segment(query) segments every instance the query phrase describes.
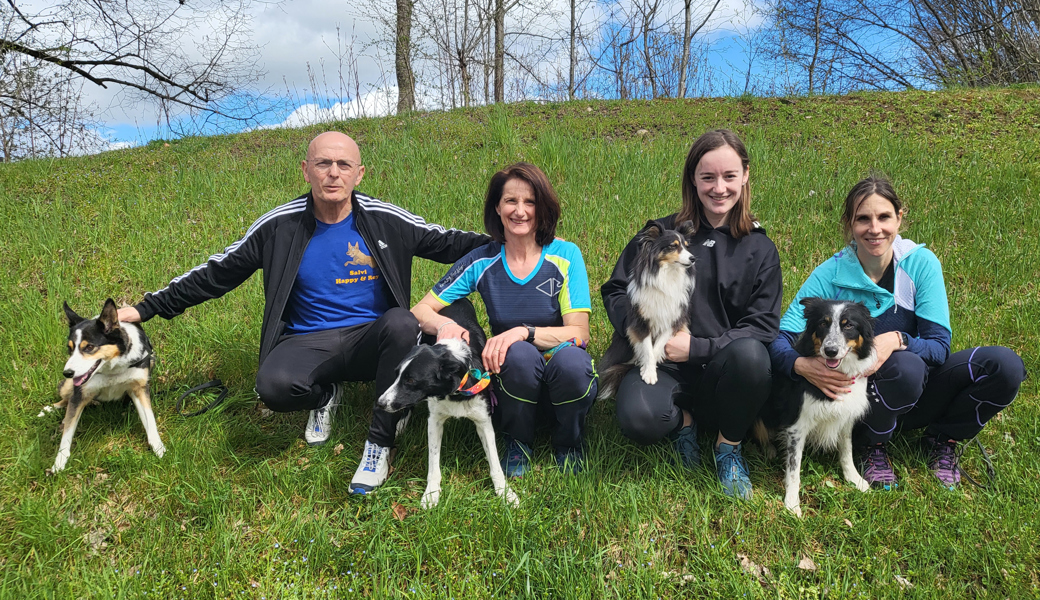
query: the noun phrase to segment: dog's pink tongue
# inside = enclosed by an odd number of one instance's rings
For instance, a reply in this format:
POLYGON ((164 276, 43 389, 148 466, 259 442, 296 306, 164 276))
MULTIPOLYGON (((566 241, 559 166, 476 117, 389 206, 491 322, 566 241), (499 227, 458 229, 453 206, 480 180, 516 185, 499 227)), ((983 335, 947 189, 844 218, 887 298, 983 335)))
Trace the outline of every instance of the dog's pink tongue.
POLYGON ((826 359, 826 365, 830 368, 832 369, 837 368, 840 363, 840 361, 836 359, 826 359))
POLYGON ((74 386, 78 387, 82 385, 89 377, 91 375, 92 371, 79 376, 75 377, 73 381, 74 382, 74 386))

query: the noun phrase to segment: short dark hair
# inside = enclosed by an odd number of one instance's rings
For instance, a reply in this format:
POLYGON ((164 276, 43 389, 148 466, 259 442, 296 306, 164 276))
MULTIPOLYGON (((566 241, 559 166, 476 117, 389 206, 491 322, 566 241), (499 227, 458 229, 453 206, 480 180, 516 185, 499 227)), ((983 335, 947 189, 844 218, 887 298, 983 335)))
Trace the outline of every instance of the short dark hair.
MULTIPOLYGON (((695 230, 699 228, 704 215, 704 209, 697 194, 696 175, 696 167, 705 154, 724 146, 732 148, 741 159, 743 170, 747 172, 749 165, 749 156, 745 146, 736 133, 728 129, 716 129, 705 133, 695 140, 688 153, 682 177, 682 207, 676 219, 676 224, 689 220, 693 222, 695 230)), ((732 236, 738 239, 750 233, 754 227, 755 218, 750 211, 750 179, 742 187, 740 200, 731 210, 727 220, 732 236)))
POLYGON ((865 199, 872 195, 876 194, 888 200, 892 204, 897 216, 902 212, 903 204, 897 195, 891 182, 882 174, 874 173, 856 183, 849 192, 844 203, 844 208, 841 219, 845 241, 849 245, 852 241, 852 227, 856 211, 865 199))
POLYGON ((504 228, 501 218, 496 209, 501 200, 504 186, 509 180, 518 179, 527 182, 534 189, 536 229, 536 241, 541 247, 549 244, 555 237, 556 228, 561 212, 559 201, 546 175, 535 165, 521 161, 496 172, 492 177, 487 191, 484 210, 484 222, 486 231, 496 242, 505 243, 504 228))

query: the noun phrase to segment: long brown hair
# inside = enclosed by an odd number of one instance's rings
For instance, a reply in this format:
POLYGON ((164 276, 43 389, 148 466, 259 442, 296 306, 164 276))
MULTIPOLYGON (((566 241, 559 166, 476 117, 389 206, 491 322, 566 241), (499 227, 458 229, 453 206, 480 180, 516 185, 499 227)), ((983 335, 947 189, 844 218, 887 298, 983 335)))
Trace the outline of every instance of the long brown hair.
MULTIPOLYGON (((698 230, 704 215, 704 209, 697 193, 696 178, 696 168, 703 156, 709 152, 725 146, 732 148, 740 158, 744 172, 749 170, 749 157, 745 146, 738 136, 730 129, 719 129, 705 132, 691 146, 686 159, 682 181, 682 193, 683 203, 676 219, 676 224, 690 219, 698 230)), ((754 227, 755 217, 750 211, 751 191, 750 193, 750 179, 742 186, 740 198, 727 216, 726 222, 733 237, 739 239, 749 234, 754 227)))
POLYGON ((533 188, 535 204, 536 232, 536 242, 542 247, 554 240, 556 228, 561 212, 559 201, 547 177, 541 169, 531 163, 521 162, 509 166, 495 173, 491 179, 486 196, 484 211, 484 222, 486 231, 496 242, 505 243, 504 228, 501 218, 496 209, 502 197, 504 186, 509 180, 518 179, 526 182, 533 188))

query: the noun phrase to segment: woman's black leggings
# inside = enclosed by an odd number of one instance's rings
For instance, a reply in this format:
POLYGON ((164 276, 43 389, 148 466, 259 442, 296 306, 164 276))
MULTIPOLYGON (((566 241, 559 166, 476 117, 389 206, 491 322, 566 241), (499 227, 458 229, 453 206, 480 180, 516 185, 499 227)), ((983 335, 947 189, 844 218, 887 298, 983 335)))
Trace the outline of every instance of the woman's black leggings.
POLYGON ((673 363, 658 364, 658 382, 653 385, 646 384, 640 377, 638 368, 633 368, 622 381, 616 393, 616 413, 622 434, 641 444, 655 443, 681 427, 683 419, 681 409, 689 410, 702 430, 719 431, 728 440, 741 442, 768 399, 771 387, 771 364, 765 344, 750 338, 740 338, 727 345, 703 366, 673 363))
POLYGON ((952 354, 943 365, 929 369, 920 357, 908 351, 894 352, 871 379, 871 410, 853 432, 854 445, 885 443, 890 439, 897 428, 909 430, 925 428, 928 435, 947 437, 958 441, 971 439, 981 431, 985 423, 1013 401, 1026 374, 1024 362, 1013 350, 998 346, 969 348, 952 354))

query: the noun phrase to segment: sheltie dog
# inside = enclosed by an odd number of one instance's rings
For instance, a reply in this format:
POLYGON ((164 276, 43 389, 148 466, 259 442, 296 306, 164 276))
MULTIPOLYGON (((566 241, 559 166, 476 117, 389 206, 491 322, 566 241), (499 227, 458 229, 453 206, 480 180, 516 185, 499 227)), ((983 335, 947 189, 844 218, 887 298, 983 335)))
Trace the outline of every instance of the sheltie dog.
POLYGON ((79 316, 65 302, 63 306, 69 325, 67 348, 69 355, 63 371, 64 379, 59 387, 60 401, 54 405, 46 406, 39 416, 58 408, 65 408, 63 431, 56 459, 48 473, 53 474, 63 470, 70 455, 72 440, 84 407, 95 402, 119 400, 129 396, 136 408, 152 450, 161 458, 166 451, 160 438, 151 404, 149 381, 154 362, 152 347, 142 328, 136 324, 118 322, 115 303, 108 298, 99 316, 89 320, 79 316))
POLYGON ((601 384, 599 395, 601 399, 612 397, 624 377, 633 366, 637 366, 643 381, 651 385, 657 383, 657 365, 665 359, 664 349, 667 342, 678 332, 687 330, 689 305, 695 284, 694 258, 688 248, 695 231, 692 221, 685 221, 673 230, 666 230, 656 223, 652 223, 637 236, 637 254, 629 279, 627 294, 630 303, 628 311, 625 337, 615 331, 610 345, 600 361, 601 384))
POLYGON ((872 319, 867 308, 862 303, 806 298, 801 301, 807 326, 793 347, 803 357, 822 357, 827 367, 854 379, 850 392, 831 399, 803 378, 774 377, 772 393, 761 419, 754 427, 754 436, 766 449, 772 449, 770 438, 775 434, 784 441, 786 459, 784 504, 791 512, 800 517, 800 471, 805 443, 819 449, 837 449, 844 477, 861 491, 867 491, 869 487, 856 468, 853 460, 851 435, 853 427, 868 411, 868 377, 864 375, 876 362, 872 319))
POLYGON ((486 381, 481 385, 479 376, 483 375, 481 357, 486 340, 485 334, 480 326, 472 303, 464 297, 444 308, 440 314, 451 319, 469 332, 469 344, 453 339, 447 339, 432 345, 419 345, 408 354, 397 368, 395 382, 377 399, 377 406, 389 412, 396 412, 410 408, 423 400, 428 401, 428 469, 427 486, 421 499, 422 508, 430 508, 438 504, 441 491, 441 452, 444 424, 450 418, 465 418, 473 422, 489 463, 490 475, 496 493, 514 506, 518 505, 518 497, 508 486, 497 455, 497 449, 490 411, 490 393, 486 381))

